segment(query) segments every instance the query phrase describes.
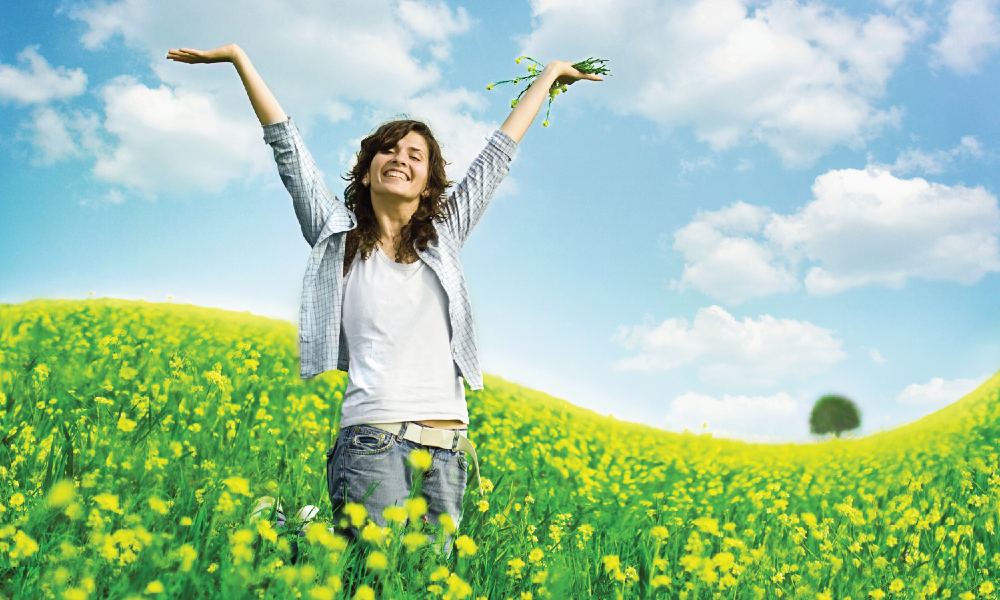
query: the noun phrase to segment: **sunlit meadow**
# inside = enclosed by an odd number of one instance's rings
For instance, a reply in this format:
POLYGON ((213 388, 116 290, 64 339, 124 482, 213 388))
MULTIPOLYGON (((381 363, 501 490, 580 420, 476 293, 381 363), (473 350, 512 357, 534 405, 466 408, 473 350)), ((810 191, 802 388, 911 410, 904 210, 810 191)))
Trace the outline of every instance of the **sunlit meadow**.
MULTIPOLYGON (((332 518, 325 482, 325 451, 333 445, 346 373, 331 371, 307 382, 299 379, 295 324, 246 314, 182 305, 100 299, 32 302, 0 306, 0 592, 5 598, 206 597, 341 598, 829 598, 996 598, 1000 572, 1000 472, 1000 372, 965 398, 916 422, 861 439, 831 439, 812 444, 751 444, 621 422, 487 375, 483 391, 468 393, 472 441, 477 445, 486 493, 481 498, 472 473, 453 554, 445 558, 429 540, 419 501, 388 514, 391 529, 367 525, 357 547, 328 530, 332 518), (249 516, 257 496, 278 496, 288 512, 313 503, 322 511, 302 536, 249 516), (292 539, 297 539, 299 561, 291 565, 292 539)), ((362 525, 365 514, 353 509, 350 516, 362 525)))

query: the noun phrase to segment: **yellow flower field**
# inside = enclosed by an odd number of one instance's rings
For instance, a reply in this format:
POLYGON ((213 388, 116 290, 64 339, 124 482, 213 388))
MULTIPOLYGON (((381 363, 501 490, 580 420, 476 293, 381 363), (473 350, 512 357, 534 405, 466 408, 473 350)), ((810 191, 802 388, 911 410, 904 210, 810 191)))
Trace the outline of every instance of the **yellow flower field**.
MULTIPOLYGON (((916 422, 872 436, 807 444, 753 444, 693 434, 678 434, 615 420, 488 375, 485 390, 468 393, 472 440, 477 446, 486 494, 481 498, 471 475, 455 551, 445 559, 426 536, 436 534, 419 517, 427 506, 416 501, 389 514, 392 528, 365 527, 358 547, 327 529, 332 518, 325 482, 325 451, 333 445, 346 373, 329 372, 304 383, 299 377, 295 325, 247 314, 186 305, 100 299, 42 300, 0 307, 0 598, 500 598, 804 598, 817 599, 940 598, 997 598, 1000 581, 1000 372, 968 396, 916 422), (298 506, 314 503, 322 512, 302 536, 249 516, 256 497, 278 496, 290 517, 298 506), (292 541, 297 541, 299 560, 291 565, 292 541)), ((360 505, 347 511, 361 525, 368 519, 360 505)))

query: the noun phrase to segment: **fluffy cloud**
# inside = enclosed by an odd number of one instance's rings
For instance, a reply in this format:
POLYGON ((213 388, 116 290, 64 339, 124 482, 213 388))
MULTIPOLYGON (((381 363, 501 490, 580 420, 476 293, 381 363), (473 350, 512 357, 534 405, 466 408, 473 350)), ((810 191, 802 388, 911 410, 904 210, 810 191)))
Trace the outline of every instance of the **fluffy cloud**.
POLYGON ((808 438, 808 415, 806 409, 789 394, 782 392, 767 396, 724 395, 720 398, 693 392, 688 392, 673 399, 662 426, 670 431, 681 432, 686 429, 695 433, 710 433, 715 437, 733 438, 751 442, 786 442, 796 438, 808 438))
POLYGON ((872 168, 863 170, 849 169, 830 171, 817 178, 812 188, 814 199, 796 214, 776 217, 765 226, 764 235, 790 253, 801 254, 818 265, 809 268, 805 278, 806 289, 813 294, 832 294, 869 283, 900 288, 909 277, 971 284, 990 272, 1000 270, 1000 213, 996 197, 981 187, 951 186, 929 182, 921 178, 901 179, 884 170, 872 168))
POLYGON ((795 290, 800 286, 788 266, 780 264, 774 250, 766 242, 753 239, 750 234, 758 233, 773 216, 769 209, 741 202, 737 203, 717 211, 699 213, 692 222, 675 232, 673 248, 684 255, 685 266, 680 280, 671 282, 671 288, 680 291, 690 288, 699 290, 711 296, 733 304, 737 304, 754 297, 795 290))
POLYGON ((245 120, 229 114, 210 97, 164 86, 151 88, 130 76, 120 76, 109 81, 101 90, 106 112, 103 129, 112 140, 95 158, 93 173, 97 179, 125 187, 146 197, 154 197, 158 192, 187 193, 202 191, 219 193, 233 180, 241 176, 249 162, 263 169, 266 157, 259 151, 263 143, 259 127, 248 126, 245 120))
POLYGON ((458 7, 454 14, 444 1, 433 4, 409 0, 401 0, 397 7, 399 19, 414 33, 426 39, 435 42, 430 51, 436 60, 445 60, 450 54, 449 38, 466 32, 470 27, 473 21, 463 7, 458 7))
POLYGON ((778 0, 762 7, 739 0, 690 0, 678 2, 623 0, 581 3, 569 0, 533 0, 536 28, 521 42, 525 54, 542 57, 613 56, 613 76, 602 89, 574 91, 615 112, 646 117, 666 127, 690 126, 700 140, 719 151, 750 140, 768 144, 788 165, 805 166, 837 144, 859 145, 885 125, 898 123, 899 109, 878 106, 888 79, 903 58, 907 46, 924 28, 913 19, 876 14, 860 19, 819 3, 800 4, 787 0, 778 0))
POLYGON ((0 102, 13 102, 23 104, 37 104, 66 99, 80 95, 86 90, 87 77, 81 69, 70 69, 63 67, 53 68, 38 51, 40 46, 34 45, 27 47, 17 54, 17 62, 23 64, 23 69, 10 65, 0 64, 0 102))
MULTIPOLYGON (((322 139, 310 132, 318 119, 330 123, 351 119, 373 128, 382 120, 405 116, 429 121, 447 153, 449 177, 458 181, 496 124, 476 117, 486 106, 484 94, 441 87, 437 61, 448 57, 450 40, 472 28, 474 22, 463 8, 451 9, 444 2, 400 1, 310 3, 304 4, 254 3, 238 11, 217 3, 138 3, 125 0, 59 10, 84 25, 81 42, 87 49, 98 50, 116 36, 148 62, 162 83, 154 86, 127 76, 111 79, 100 92, 105 104, 103 144, 93 155, 95 177, 149 197, 161 193, 220 192, 232 180, 274 169, 239 78, 230 64, 189 65, 165 59, 167 49, 178 47, 208 48, 230 42, 239 43, 289 115, 293 116, 314 154, 320 155, 322 139), (353 104, 362 104, 364 115, 357 118, 353 104), (430 61, 420 58, 425 51, 433 57, 430 61)), ((36 143, 50 161, 79 155, 65 118, 49 112, 40 118, 36 143)), ((342 163, 322 169, 334 193, 340 193, 343 174, 357 149, 356 144, 334 143, 342 163)), ((513 182, 501 187, 509 192, 513 182)))
POLYGON ((954 0, 949 9, 946 28, 941 37, 932 47, 934 54, 933 62, 963 74, 975 73, 987 58, 1000 47, 1000 21, 998 0, 954 0))
POLYGON ((633 356, 620 360, 613 367, 620 371, 665 371, 691 365, 697 367, 699 376, 706 383, 725 385, 769 386, 788 378, 802 378, 827 370, 845 357, 841 341, 831 331, 808 322, 791 319, 778 319, 769 315, 739 320, 718 305, 699 309, 692 323, 682 318, 670 318, 657 325, 649 320, 641 325, 619 326, 612 339, 626 348, 638 352, 633 356))
POLYGON ((929 382, 922 384, 912 384, 908 386, 898 394, 896 401, 901 404, 935 410, 959 400, 982 384, 991 375, 987 374, 975 378, 946 380, 939 377, 932 378, 929 382))
POLYGON ((1000 271, 1000 209, 995 196, 982 187, 950 186, 916 178, 898 178, 883 168, 832 170, 817 177, 812 187, 813 199, 792 215, 784 215, 741 202, 716 211, 698 213, 691 223, 674 232, 674 247, 684 255, 685 265, 680 281, 670 282, 675 289, 693 288, 720 300, 736 303, 752 298, 796 289, 799 264, 808 264, 803 285, 808 293, 823 296, 870 284, 900 288, 910 277, 972 284, 991 272, 1000 271))
POLYGON ((968 135, 962 137, 960 141, 955 147, 944 150, 927 151, 911 148, 900 153, 894 163, 890 165, 872 164, 881 168, 887 169, 894 174, 901 175, 916 173, 927 175, 938 175, 944 172, 955 160, 963 158, 978 158, 983 156, 983 147, 975 136, 968 135))

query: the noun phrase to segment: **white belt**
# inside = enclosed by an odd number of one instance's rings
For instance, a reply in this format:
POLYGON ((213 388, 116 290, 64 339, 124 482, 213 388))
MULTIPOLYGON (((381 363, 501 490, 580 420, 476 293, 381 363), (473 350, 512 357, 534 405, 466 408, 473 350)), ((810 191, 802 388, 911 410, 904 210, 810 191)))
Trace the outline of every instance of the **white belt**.
MULTIPOLYGON (((469 452, 474 460, 476 478, 481 497, 484 493, 479 470, 478 460, 474 445, 466 436, 455 429, 439 428, 425 426, 412 422, 406 422, 406 428, 402 437, 406 439, 421 445, 469 452)), ((389 423, 364 423, 368 425, 398 435, 404 423, 399 421, 389 423)))

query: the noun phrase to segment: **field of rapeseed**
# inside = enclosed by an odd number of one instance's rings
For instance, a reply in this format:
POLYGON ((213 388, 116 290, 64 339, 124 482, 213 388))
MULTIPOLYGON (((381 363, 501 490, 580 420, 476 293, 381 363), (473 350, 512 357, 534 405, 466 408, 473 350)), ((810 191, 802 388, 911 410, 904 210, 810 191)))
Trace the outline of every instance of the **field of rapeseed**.
POLYGON ((608 418, 487 375, 485 390, 468 393, 472 439, 477 445, 486 493, 481 498, 472 474, 453 554, 443 557, 427 539, 419 501, 392 515, 393 531, 368 524, 357 547, 330 532, 324 452, 333 445, 346 373, 331 372, 306 382, 299 379, 295 325, 251 315, 191 306, 101 299, 31 302, 0 307, 0 598, 212 597, 337 598, 808 598, 813 599, 996 598, 1000 572, 1000 471, 1000 373, 957 402, 914 423, 860 439, 835 439, 813 444, 752 444, 692 434, 676 434, 608 418), (286 509, 314 503, 322 512, 303 538, 249 517, 256 496, 278 496, 286 509), (292 538, 297 540, 298 561, 291 564, 292 538))

